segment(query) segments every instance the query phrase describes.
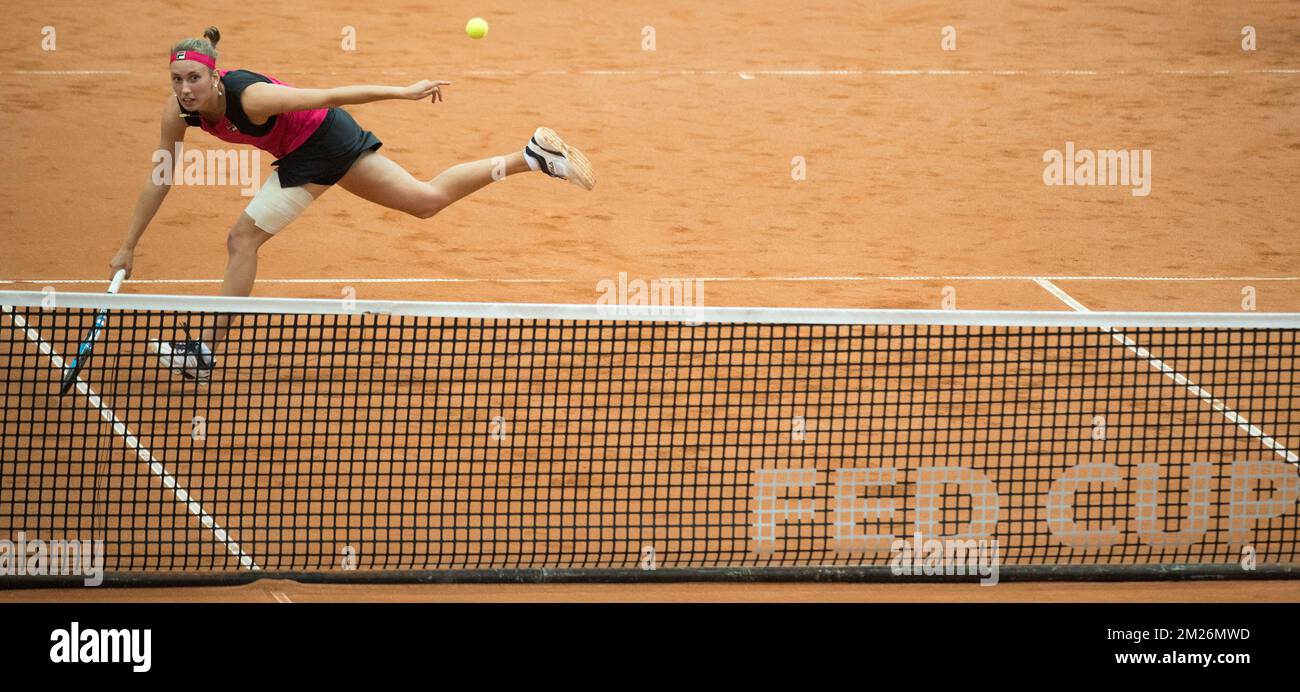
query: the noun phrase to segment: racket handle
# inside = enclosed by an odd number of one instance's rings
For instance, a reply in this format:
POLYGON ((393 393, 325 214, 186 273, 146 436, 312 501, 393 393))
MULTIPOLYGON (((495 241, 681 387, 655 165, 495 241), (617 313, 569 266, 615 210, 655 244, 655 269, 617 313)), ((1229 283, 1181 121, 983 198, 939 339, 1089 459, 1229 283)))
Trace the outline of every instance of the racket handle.
POLYGON ((108 291, 109 294, 117 293, 125 278, 125 269, 119 269, 115 274, 111 281, 108 291))

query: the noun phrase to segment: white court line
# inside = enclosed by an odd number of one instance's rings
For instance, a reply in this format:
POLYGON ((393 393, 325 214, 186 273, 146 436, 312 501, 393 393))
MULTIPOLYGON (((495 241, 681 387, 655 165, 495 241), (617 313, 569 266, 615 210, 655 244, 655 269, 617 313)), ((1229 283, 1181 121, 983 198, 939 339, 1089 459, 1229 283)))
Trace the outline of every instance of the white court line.
MULTIPOLYGON (((418 277, 414 278, 314 278, 257 279, 255 283, 268 284, 388 284, 411 283, 512 283, 535 284, 560 283, 586 283, 562 279, 532 278, 509 279, 471 278, 418 277)), ((18 284, 79 285, 109 283, 102 279, 44 279, 20 280, 0 280, 0 285, 18 284)), ((155 285, 162 284, 188 285, 193 284, 221 284, 223 279, 151 279, 127 280, 123 284, 155 285)))
MULTIPOLYGON (((1030 275, 885 275, 804 276, 792 275, 788 276, 705 276, 653 277, 662 280, 698 281, 722 283, 771 282, 871 282, 980 281, 1003 282, 1034 281, 1167 282, 1300 282, 1300 276, 1142 276, 1030 275)), ((420 277, 332 278, 319 277, 315 278, 258 278, 255 283, 268 285, 283 284, 359 284, 484 283, 522 284, 587 284, 589 280, 549 278, 486 278, 420 277)), ((110 283, 103 278, 87 279, 0 279, 0 285, 95 285, 110 283)), ((223 283, 221 278, 203 279, 129 279, 125 284, 142 285, 194 285, 223 283)))
POLYGON ((292 603, 292 600, 284 592, 274 591, 270 593, 276 601, 282 603, 292 603))
POLYGON ((1062 281, 1108 281, 1112 282, 1135 281, 1169 282, 1252 281, 1300 281, 1300 277, 1283 276, 1275 277, 1253 276, 1067 276, 1021 275, 893 275, 860 276, 770 276, 748 277, 727 276, 699 277, 675 277, 680 280, 697 280, 709 282, 760 282, 764 281, 811 282, 860 282, 883 281, 911 282, 918 281, 1035 281, 1040 279, 1062 281))
POLYGON ((15 70, 13 71, 0 72, 0 74, 29 75, 41 76, 84 75, 116 75, 131 74, 131 70, 15 70))
MULTIPOLYGON (((193 498, 138 439, 123 422, 118 419, 113 411, 105 406, 99 396, 85 381, 78 376, 75 387, 99 413, 102 419, 111 424, 114 431, 137 455, 174 495, 176 500, 187 508, 213 536, 219 542, 223 544, 230 553, 238 558, 240 565, 247 569, 256 571, 261 569, 201 505, 199 501, 193 498)), ((27 338, 38 346, 41 353, 49 357, 53 368, 61 372, 64 367, 64 360, 33 328, 29 327, 25 318, 14 312, 12 306, 4 305, 0 308, 9 315, 15 327, 24 332, 27 338)))
MULTIPOLYGON (((468 70, 460 74, 471 76, 642 76, 749 75, 826 77, 831 76, 980 76, 984 75, 1003 76, 1169 76, 1300 75, 1300 68, 1275 68, 1239 70, 1206 68, 1130 70, 1064 69, 948 69, 940 68, 918 69, 896 68, 864 69, 853 68, 839 69, 799 68, 761 70, 736 68, 727 70, 695 70, 687 69, 669 70, 607 69, 530 71, 520 70, 468 70)), ((76 76, 154 74, 154 71, 135 71, 123 69, 71 70, 0 70, 0 75, 33 76, 76 76)), ((354 74, 364 71, 386 74, 405 74, 426 69, 420 65, 407 68, 382 67, 376 66, 342 70, 318 69, 309 71, 295 70, 278 70, 277 75, 331 75, 354 74)))
MULTIPOLYGON (((1199 397, 1210 404, 1212 408, 1241 429, 1260 440, 1263 444, 1290 463, 1300 465, 1300 456, 1286 448, 1206 390, 1199 386, 1122 333, 1109 327, 1100 327, 1102 331, 1110 334, 1114 339, 1140 358, 1147 361, 1150 365, 1190 393, 1199 397)), ((1091 312, 1088 308, 1048 280, 1039 278, 1038 284, 1077 312, 1091 312)))
MULTIPOLYGON (((1104 70, 1088 69, 1005 69, 891 68, 867 69, 855 68, 833 69, 807 68, 773 69, 748 69, 737 68, 728 70, 704 70, 682 69, 675 70, 607 69, 526 71, 516 70, 472 70, 465 73, 474 76, 683 76, 705 75, 710 76, 739 74, 744 79, 752 79, 754 75, 823 77, 830 76, 981 76, 986 75, 1003 76, 1222 76, 1242 74, 1299 75, 1300 69, 1285 68, 1241 70, 1203 68, 1199 69, 1104 70)), ((286 74, 323 74, 319 72, 307 73, 282 71, 286 74)))
POLYGON ((749 73, 762 75, 785 76, 851 76, 864 74, 861 70, 851 69, 783 69, 779 70, 761 70, 745 71, 749 73))

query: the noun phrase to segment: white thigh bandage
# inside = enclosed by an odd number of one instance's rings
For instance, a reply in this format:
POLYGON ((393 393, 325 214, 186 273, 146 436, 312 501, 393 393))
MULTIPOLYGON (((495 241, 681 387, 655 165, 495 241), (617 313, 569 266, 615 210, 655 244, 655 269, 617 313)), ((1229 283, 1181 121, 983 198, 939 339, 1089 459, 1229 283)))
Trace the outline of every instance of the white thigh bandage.
POLYGON ((245 212, 261 230, 273 235, 283 228, 305 211, 314 198, 303 186, 285 188, 281 186, 277 171, 272 173, 269 178, 246 208, 245 212))

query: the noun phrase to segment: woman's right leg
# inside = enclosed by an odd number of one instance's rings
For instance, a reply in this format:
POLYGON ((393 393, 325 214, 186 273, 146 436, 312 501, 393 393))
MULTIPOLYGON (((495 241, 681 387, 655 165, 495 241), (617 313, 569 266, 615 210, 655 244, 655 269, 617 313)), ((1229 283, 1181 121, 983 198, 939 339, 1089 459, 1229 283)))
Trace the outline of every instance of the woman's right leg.
MULTIPOLYGON (((265 217, 264 224, 273 231, 264 230, 247 210, 241 214, 229 232, 227 240, 228 258, 221 292, 222 296, 249 296, 255 284, 260 247, 264 244, 293 220, 295 208, 299 211, 326 191, 330 186, 308 183, 299 187, 311 196, 309 200, 297 193, 303 200, 298 207, 273 200, 274 204, 267 204, 265 199, 260 207, 248 206, 251 212, 265 217)), ((217 314, 211 324, 206 325, 199 340, 211 346, 225 339, 230 323, 229 315, 217 314)), ((259 194, 271 195, 279 200, 286 194, 279 186, 278 176, 274 181, 270 180, 259 194)))
POLYGON ((230 231, 227 240, 228 258, 221 295, 226 296, 247 296, 251 294, 256 275, 259 248, 273 236, 257 227, 253 219, 242 212, 239 218, 230 231))
MULTIPOLYGON (((228 257, 221 292, 222 296, 247 296, 251 294, 255 281, 260 247, 274 236, 259 228, 247 213, 242 213, 230 230, 227 240, 228 257)), ((199 340, 208 345, 215 345, 227 336, 231 317, 222 313, 215 313, 205 322, 199 340)))
MULTIPOLYGON (((170 341, 152 341, 149 349, 158 354, 164 366, 192 380, 207 381, 215 362, 213 352, 226 337, 232 323, 232 317, 225 313, 199 313, 196 317, 200 324, 186 324, 187 331, 182 338, 170 341), (197 327, 197 334, 189 331, 190 327, 197 327)), ((227 239, 228 258, 221 292, 223 296, 247 296, 251 294, 256 276, 260 247, 274 236, 260 227, 248 213, 244 211, 230 229, 227 239)), ((315 198, 327 186, 318 186, 320 191, 310 190, 315 198)))
MULTIPOLYGON (((150 349, 160 357, 164 366, 191 380, 207 381, 215 364, 214 352, 227 335, 233 320, 229 313, 196 313, 195 318, 200 324, 186 324, 186 332, 183 337, 168 341, 150 341, 150 349), (197 327, 197 334, 188 330, 197 327)), ((249 296, 255 283, 260 246, 275 236, 259 227, 247 212, 241 214, 229 232, 227 240, 228 257, 221 292, 222 296, 249 296)))

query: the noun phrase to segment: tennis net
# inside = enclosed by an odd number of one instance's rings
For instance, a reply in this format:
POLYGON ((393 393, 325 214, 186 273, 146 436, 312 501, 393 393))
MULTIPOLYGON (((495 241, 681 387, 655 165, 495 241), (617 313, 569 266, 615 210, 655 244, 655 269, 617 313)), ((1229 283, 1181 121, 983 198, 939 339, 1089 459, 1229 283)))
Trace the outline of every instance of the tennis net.
POLYGON ((125 581, 156 576, 445 579, 890 578, 913 575, 932 542, 993 545, 1003 578, 1292 575, 1300 553, 1300 400, 1296 363, 1300 315, 907 311, 714 308, 671 309, 549 305, 387 302, 0 292, 0 537, 102 540, 106 574, 125 581), (235 315, 207 382, 193 382, 162 368, 148 341, 196 334, 220 315, 235 315), (74 390, 58 395, 64 355, 75 352, 102 307, 109 319, 74 390))

